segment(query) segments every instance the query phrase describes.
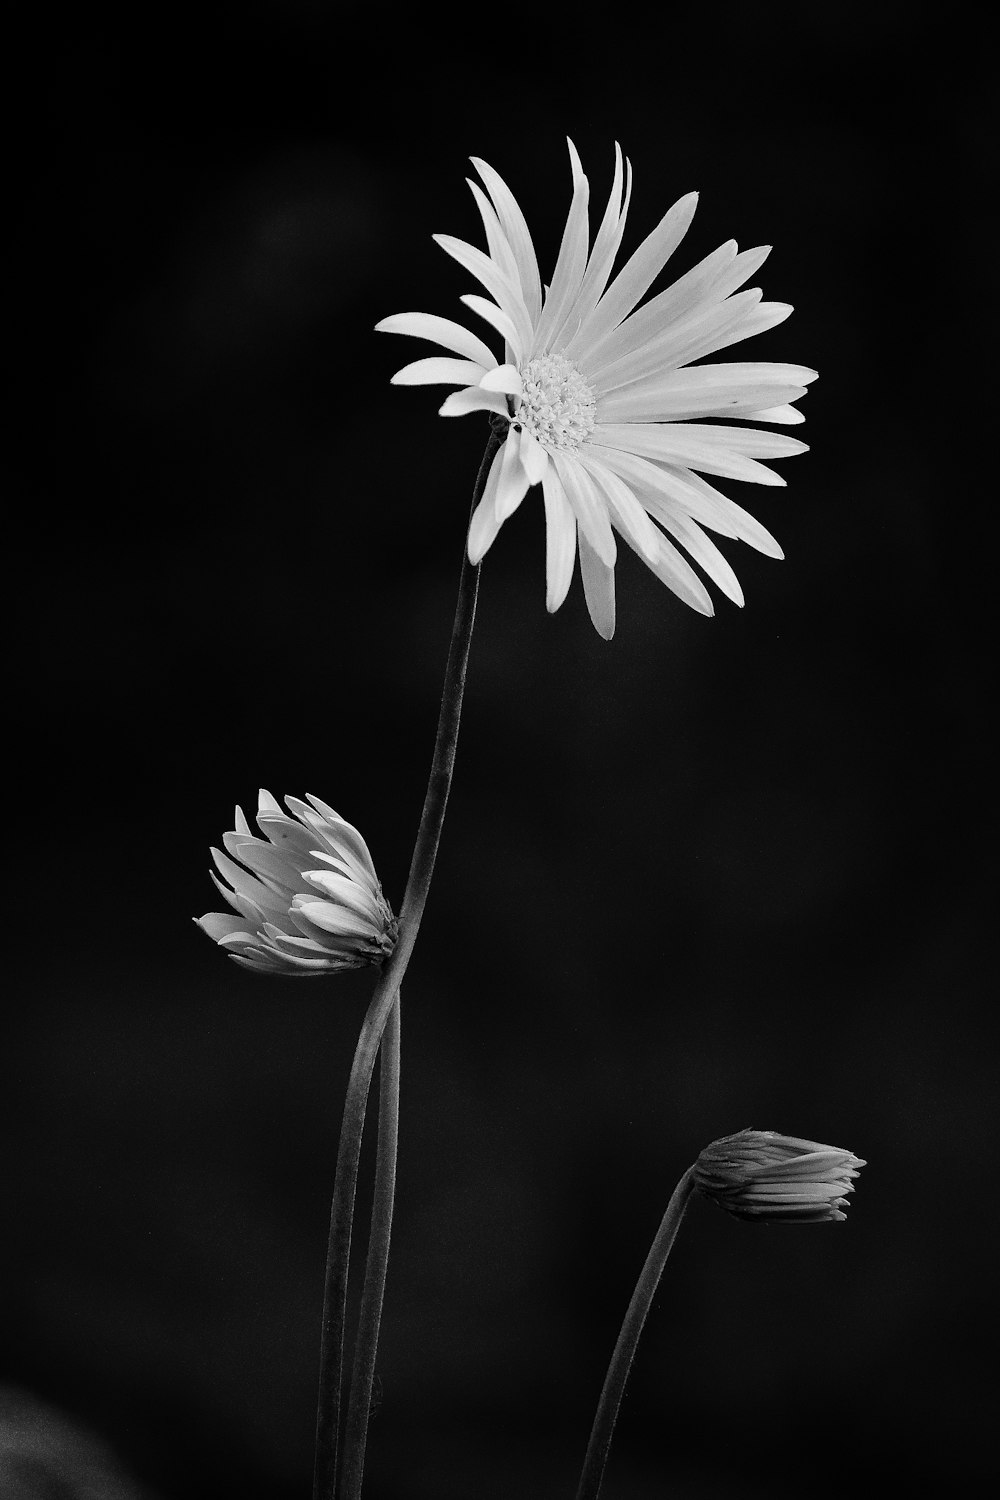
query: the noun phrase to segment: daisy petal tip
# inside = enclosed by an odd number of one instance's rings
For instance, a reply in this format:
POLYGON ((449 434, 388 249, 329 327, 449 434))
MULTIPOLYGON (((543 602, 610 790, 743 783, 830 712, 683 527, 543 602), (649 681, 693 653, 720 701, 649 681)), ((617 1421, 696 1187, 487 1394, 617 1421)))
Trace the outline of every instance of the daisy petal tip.
POLYGON ((482 409, 481 407, 469 405, 466 399, 466 391, 464 390, 452 392, 438 409, 437 415, 447 418, 452 418, 468 414, 474 410, 482 409))

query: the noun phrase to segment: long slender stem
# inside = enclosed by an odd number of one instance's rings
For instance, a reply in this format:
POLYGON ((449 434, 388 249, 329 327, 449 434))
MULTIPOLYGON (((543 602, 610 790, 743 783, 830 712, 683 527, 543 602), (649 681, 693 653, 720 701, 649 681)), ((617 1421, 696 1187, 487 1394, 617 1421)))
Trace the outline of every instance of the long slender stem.
POLYGON ((383 1034, 379 1066, 379 1117, 372 1217, 345 1431, 344 1464, 341 1477, 341 1493, 345 1500, 360 1500, 378 1337, 386 1279, 393 1210, 398 1132, 400 1066, 400 995, 398 991, 383 1034))
POLYGON ((693 1189, 693 1167, 686 1171, 673 1193, 633 1293, 605 1379, 593 1425, 575 1500, 597 1500, 621 1400, 641 1333, 662 1273, 693 1189))
MULTIPOLYGON (((368 1093, 381 1037, 411 955, 430 885, 453 772, 466 673, 478 592, 479 568, 469 564, 465 546, 431 770, 400 915, 398 941, 376 984, 358 1041, 346 1094, 332 1203, 322 1321, 313 1500, 335 1500, 348 1272, 357 1174, 368 1093)), ((479 503, 500 438, 492 428, 474 488, 472 507, 479 503)))

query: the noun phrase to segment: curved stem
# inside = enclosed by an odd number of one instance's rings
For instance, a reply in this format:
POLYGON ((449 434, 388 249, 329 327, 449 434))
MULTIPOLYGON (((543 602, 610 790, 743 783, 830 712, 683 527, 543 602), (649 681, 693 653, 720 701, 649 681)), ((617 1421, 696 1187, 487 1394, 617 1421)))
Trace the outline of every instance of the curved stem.
POLYGON ((341 1478, 341 1493, 345 1500, 359 1500, 361 1488, 377 1346, 387 1270, 392 1220, 397 1151, 400 1071, 400 995, 398 991, 384 1031, 380 1054, 378 1136, 372 1217, 345 1431, 344 1465, 341 1478))
MULTIPOLYGON (((478 593, 480 567, 469 563, 467 545, 463 538, 462 567, 431 768, 418 832, 400 914, 400 940, 392 960, 398 960, 399 949, 407 944, 403 966, 408 962, 429 889, 453 774, 469 653, 478 593)), ((474 486, 470 512, 474 511, 482 496, 493 460, 502 439, 492 427, 474 486)))
POLYGON ((693 1166, 685 1172, 673 1193, 637 1283, 617 1341, 598 1404, 575 1500, 595 1500, 599 1493, 621 1400, 641 1333, 661 1275, 693 1189, 693 1166))
MULTIPOLYGON (((478 591, 479 567, 471 566, 463 537, 463 559, 430 776, 401 910, 398 941, 377 982, 359 1038, 347 1088, 332 1201, 322 1320, 313 1500, 334 1500, 336 1487, 347 1283, 357 1173, 368 1093, 381 1037, 411 955, 430 885, 453 773, 460 717, 478 591)), ((500 438, 492 428, 473 491, 472 509, 479 503, 500 438)))

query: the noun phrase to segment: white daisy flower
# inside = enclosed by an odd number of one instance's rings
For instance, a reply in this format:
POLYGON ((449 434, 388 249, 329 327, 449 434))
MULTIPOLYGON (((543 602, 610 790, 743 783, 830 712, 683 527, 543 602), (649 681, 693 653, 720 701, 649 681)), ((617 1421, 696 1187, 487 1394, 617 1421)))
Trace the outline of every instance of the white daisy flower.
POLYGON ((236 807, 236 829, 224 835, 225 853, 213 848, 213 881, 235 914, 209 913, 195 923, 239 964, 260 971, 296 976, 325 973, 379 963, 394 950, 398 925, 381 889, 367 845, 358 831, 321 800, 309 795, 306 803, 286 796, 287 815, 267 790, 260 790, 256 822, 265 839, 254 837, 240 808, 236 807))
POLYGON ((701 1153, 695 1167, 695 1185, 706 1196, 730 1213, 745 1219, 766 1219, 800 1223, 845 1220, 848 1194, 853 1191, 853 1181, 866 1163, 849 1151, 770 1131, 745 1130, 714 1142, 701 1153))
POLYGON ((678 545, 729 598, 742 605, 741 585, 705 528, 780 558, 783 552, 768 530, 702 476, 783 485, 785 481, 762 461, 805 451, 801 441, 745 423, 794 424, 804 420, 793 405, 817 373, 803 366, 764 362, 696 363, 783 321, 793 309, 785 303, 762 303, 760 289, 739 290, 764 262, 770 247, 738 251, 731 240, 641 307, 637 305, 688 229, 698 197, 692 193, 678 201, 608 284, 622 237, 631 190, 631 170, 617 146, 613 190, 588 255, 588 182, 571 141, 573 197, 550 287, 543 289, 529 230, 511 191, 491 166, 472 157, 487 192, 469 182, 485 226, 488 254, 452 236, 434 236, 438 244, 481 283, 490 296, 467 295, 460 299, 506 342, 502 363, 480 337, 455 321, 425 313, 401 313, 382 320, 377 329, 419 337, 450 352, 408 364, 393 377, 394 383, 458 385, 439 410, 449 417, 483 409, 506 421, 506 439, 497 453, 468 534, 469 560, 478 563, 530 487, 541 483, 546 517, 547 608, 554 612, 567 596, 577 553, 589 612, 597 631, 608 640, 614 632, 616 532, 684 603, 705 614, 715 613, 708 590, 678 545))

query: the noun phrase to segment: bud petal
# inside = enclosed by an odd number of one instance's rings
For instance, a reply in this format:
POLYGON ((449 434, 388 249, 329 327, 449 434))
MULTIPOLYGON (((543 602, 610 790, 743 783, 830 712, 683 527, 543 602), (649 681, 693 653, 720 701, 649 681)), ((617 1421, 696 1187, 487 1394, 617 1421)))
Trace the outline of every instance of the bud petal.
POLYGON ((357 830, 318 798, 286 798, 287 814, 267 791, 260 791, 257 822, 264 839, 254 837, 239 807, 236 811, 236 829, 223 837, 227 855, 212 851, 220 878, 213 873, 214 882, 233 912, 206 914, 195 923, 237 962, 256 971, 296 976, 323 974, 381 962, 393 952, 398 930, 396 919, 384 897, 366 843, 357 830))
POLYGON ((847 1200, 864 1161, 846 1150, 774 1132, 747 1129, 714 1142, 700 1154, 694 1170, 694 1184, 703 1195, 739 1218, 803 1223, 844 1220, 847 1200))

